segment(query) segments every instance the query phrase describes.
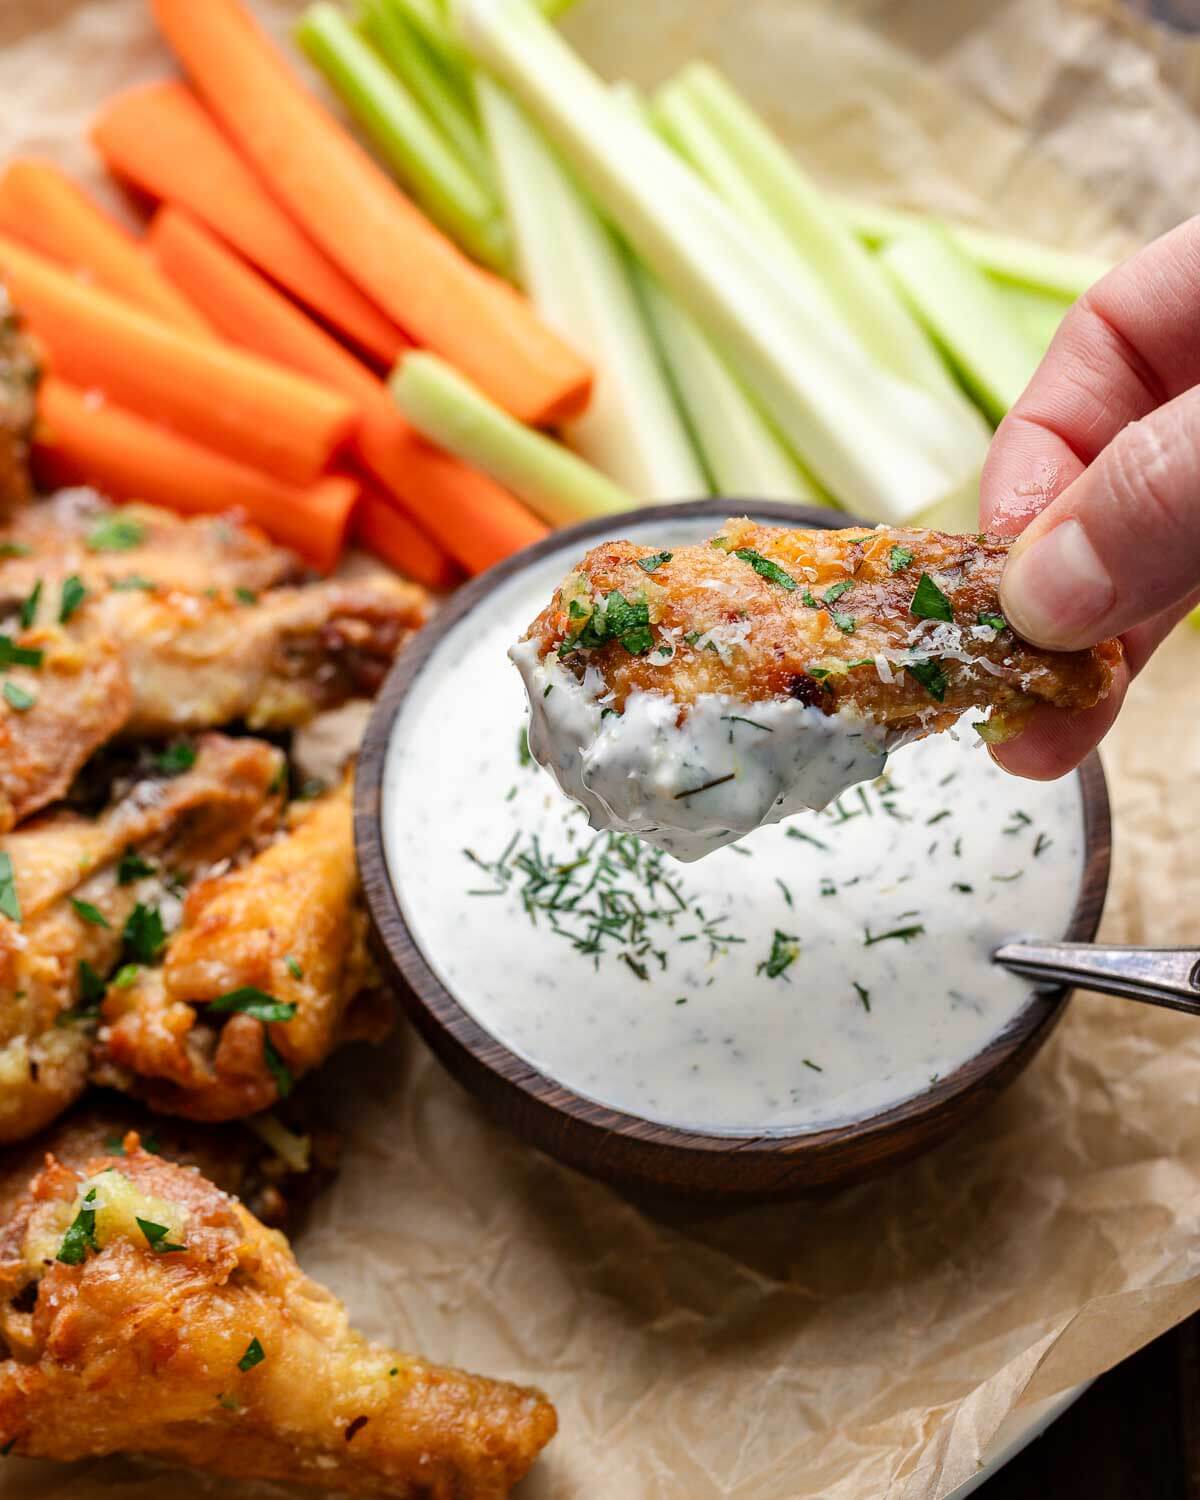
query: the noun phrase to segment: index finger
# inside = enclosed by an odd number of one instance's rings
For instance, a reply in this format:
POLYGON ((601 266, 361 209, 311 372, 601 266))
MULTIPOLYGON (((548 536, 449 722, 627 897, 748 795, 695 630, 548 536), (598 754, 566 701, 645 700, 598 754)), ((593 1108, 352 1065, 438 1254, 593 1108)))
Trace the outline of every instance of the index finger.
POLYGON ((1196 216, 1146 247, 1091 288, 1069 312, 1031 382, 998 428, 982 475, 980 505, 982 529, 1002 535, 1014 535, 1069 486, 1128 423, 1139 419, 1200 381, 1200 216, 1196 216))

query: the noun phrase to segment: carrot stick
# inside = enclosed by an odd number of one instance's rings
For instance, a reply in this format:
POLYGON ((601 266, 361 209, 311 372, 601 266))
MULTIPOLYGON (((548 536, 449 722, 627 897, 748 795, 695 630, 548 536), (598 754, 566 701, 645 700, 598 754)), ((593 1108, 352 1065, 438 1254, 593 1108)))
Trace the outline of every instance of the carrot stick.
POLYGON ((39 414, 35 458, 42 482, 54 484, 90 484, 117 500, 139 499, 188 513, 239 511, 325 572, 335 566, 360 486, 345 477, 327 477, 308 487, 291 486, 158 426, 137 415, 50 377, 43 381, 39 392, 39 414))
POLYGON ((77 274, 172 325, 199 335, 211 332, 208 323, 160 273, 135 238, 95 205, 64 173, 51 163, 32 159, 12 160, 0 178, 0 230, 19 239, 77 274))
POLYGON ((441 354, 516 418, 539 425, 579 414, 590 394, 591 374, 585 362, 537 319, 530 305, 507 284, 470 263, 400 192, 391 180, 288 71, 239 0, 151 0, 158 24, 211 108, 295 218, 352 279, 420 343, 441 354))
POLYGON ((461 579, 461 573, 455 564, 412 520, 385 497, 369 488, 364 488, 351 522, 353 539, 388 565, 430 588, 450 588, 461 579))
POLYGON ((71 384, 100 390, 111 400, 233 458, 296 484, 315 480, 355 430, 361 413, 343 396, 242 351, 173 328, 101 291, 84 285, 40 257, 0 235, 0 272, 35 337, 45 346, 53 372, 71 384))
POLYGON ((184 206, 244 254, 255 265, 380 364, 392 365, 407 341, 396 327, 342 274, 280 208, 189 89, 182 83, 167 82, 139 88, 116 96, 105 105, 92 126, 91 139, 109 169, 154 198, 184 206))
POLYGON ((154 217, 148 242, 162 269, 227 338, 342 391, 358 404, 364 416, 355 444, 361 462, 439 544, 470 571, 479 571, 545 534, 546 527, 501 486, 422 440, 401 416, 382 382, 199 224, 177 209, 164 208, 154 217))

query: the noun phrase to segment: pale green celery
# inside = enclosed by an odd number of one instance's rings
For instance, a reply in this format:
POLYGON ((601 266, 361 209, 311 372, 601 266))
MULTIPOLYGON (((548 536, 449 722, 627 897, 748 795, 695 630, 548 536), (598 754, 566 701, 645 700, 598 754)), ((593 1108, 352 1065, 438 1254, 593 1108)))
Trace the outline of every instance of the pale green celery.
POLYGON ((753 214, 756 225, 779 238, 818 278, 837 314, 873 356, 894 373, 936 392, 948 393, 956 389, 945 364, 886 277, 822 191, 752 109, 712 66, 693 62, 659 93, 656 102, 669 133, 697 168, 739 212, 753 214))
POLYGON ((1003 300, 1010 314, 1024 333, 1041 353, 1045 352, 1070 308, 1072 303, 1061 296, 1013 283, 992 279, 992 283, 1003 300))
POLYGON ((828 499, 803 471, 691 316, 685 312, 647 269, 638 266, 640 288, 716 492, 732 498, 798 501, 811 504, 829 504, 828 499))
POLYGON ((515 421, 439 358, 421 351, 406 355, 391 378, 390 387, 397 404, 414 428, 435 444, 487 474, 513 493, 552 526, 563 525, 591 517, 618 514, 636 507, 638 500, 556 441, 515 421))
POLYGON ((354 30, 340 10, 326 0, 320 0, 303 14, 294 31, 300 46, 333 87, 396 174, 428 214, 474 258, 497 271, 507 271, 510 251, 507 228, 497 203, 485 191, 376 52, 354 30))
POLYGON ((962 486, 980 467, 987 442, 975 423, 958 420, 963 409, 893 376, 873 362, 841 328, 814 314, 755 234, 650 130, 632 116, 527 0, 457 0, 454 14, 468 47, 513 89, 537 125, 554 141, 581 183, 651 269, 718 344, 786 439, 823 485, 844 505, 881 521, 900 522, 962 486))
POLYGON ((431 50, 402 11, 387 0, 363 0, 358 26, 439 129, 485 192, 494 191, 492 163, 463 78, 447 68, 431 50))
POLYGON ((431 49, 445 60, 460 63, 464 60, 462 47, 456 36, 445 9, 437 0, 391 0, 403 13, 431 49))
MULTIPOLYGON (((1046 246, 1034 241, 957 222, 943 223, 958 249, 983 270, 996 279, 1051 293, 1072 302, 1114 267, 1112 261, 1101 257, 1046 246)), ((835 200, 853 231, 869 244, 879 246, 905 232, 929 222, 931 216, 869 204, 857 200, 839 197, 835 200)))
POLYGON ((923 321, 981 407, 993 421, 998 423, 1025 387, 1039 362, 1041 352, 1010 315, 1003 298, 987 276, 960 251, 949 236, 935 225, 916 227, 888 242, 878 255, 917 316, 923 321))
POLYGON ((685 500, 710 492, 638 298, 627 253, 507 91, 484 75, 477 80, 477 95, 514 237, 518 277, 544 321, 590 361, 597 377, 585 415, 563 428, 570 448, 641 500, 685 500))

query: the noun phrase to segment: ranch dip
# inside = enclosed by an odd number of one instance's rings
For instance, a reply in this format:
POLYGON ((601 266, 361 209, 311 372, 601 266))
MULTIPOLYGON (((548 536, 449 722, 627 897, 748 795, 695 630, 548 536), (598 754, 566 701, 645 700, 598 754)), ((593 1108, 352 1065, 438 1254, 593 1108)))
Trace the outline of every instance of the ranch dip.
MULTIPOLYGON (((404 916, 430 967, 478 1024, 544 1074, 599 1103, 661 1123, 731 1135, 816 1128, 865 1117, 920 1093, 1003 1031, 1027 1000, 1028 985, 988 961, 994 945, 1016 935, 1061 936, 1068 924, 1083 864, 1082 811, 1078 780, 1030 784, 1007 777, 977 746, 970 726, 899 749, 873 778, 843 793, 826 808, 765 827, 689 866, 629 833, 597 832, 528 754, 526 690, 506 654, 575 559, 564 550, 507 582, 452 630, 425 664, 394 726, 385 770, 382 812, 385 850, 404 916)), ((704 534, 705 519, 679 523, 672 536, 626 527, 632 539, 679 546, 704 534)))

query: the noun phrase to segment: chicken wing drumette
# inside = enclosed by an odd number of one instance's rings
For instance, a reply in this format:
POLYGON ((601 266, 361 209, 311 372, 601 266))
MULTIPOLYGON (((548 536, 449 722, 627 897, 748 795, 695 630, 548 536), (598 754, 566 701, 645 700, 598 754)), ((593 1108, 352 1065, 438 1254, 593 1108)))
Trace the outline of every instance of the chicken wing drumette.
POLYGON ((80 1168, 48 1157, 40 1173, 0 1196, 11 1205, 0 1243, 0 1446, 21 1456, 67 1461, 130 1451, 200 1468, 234 1479, 269 1479, 400 1500, 498 1500, 524 1475, 555 1430, 555 1411, 540 1393, 437 1366, 369 1343, 351 1329, 341 1303, 302 1273, 281 1233, 265 1229, 244 1207, 192 1170, 147 1154, 130 1134, 120 1155, 99 1156, 80 1168))

